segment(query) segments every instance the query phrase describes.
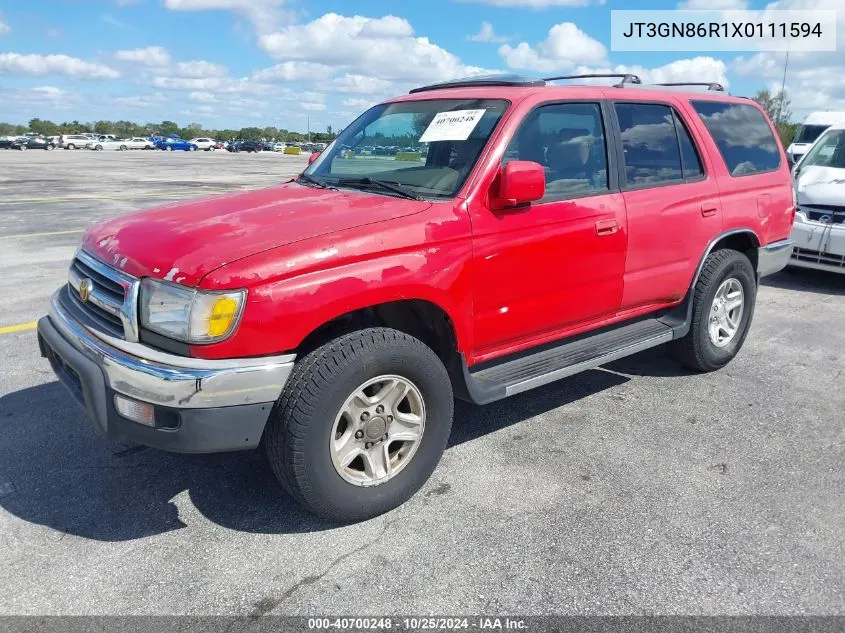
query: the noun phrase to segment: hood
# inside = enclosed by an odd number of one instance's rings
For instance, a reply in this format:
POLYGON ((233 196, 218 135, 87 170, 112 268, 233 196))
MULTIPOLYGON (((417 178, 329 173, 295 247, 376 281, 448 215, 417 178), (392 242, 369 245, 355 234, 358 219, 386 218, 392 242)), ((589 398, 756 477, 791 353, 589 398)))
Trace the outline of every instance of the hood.
POLYGON ((817 204, 822 205, 845 206, 845 169, 841 168, 818 166, 814 165, 802 168, 796 180, 796 193, 799 205, 804 204, 817 204))
POLYGON ((208 273, 231 262, 277 247, 319 236, 420 212, 430 207, 431 203, 347 190, 335 191, 288 183, 276 187, 199 200, 145 210, 102 222, 89 229, 83 240, 84 250, 136 277, 152 277, 194 286, 208 273))

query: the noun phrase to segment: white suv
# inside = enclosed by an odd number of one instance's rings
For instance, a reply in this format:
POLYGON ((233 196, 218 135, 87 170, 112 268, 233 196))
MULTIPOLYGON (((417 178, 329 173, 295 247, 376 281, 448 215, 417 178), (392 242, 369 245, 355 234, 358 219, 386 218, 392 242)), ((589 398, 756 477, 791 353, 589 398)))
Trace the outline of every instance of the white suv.
POLYGON ((199 150, 210 151, 215 151, 217 143, 213 139, 202 137, 198 138, 195 138, 188 141, 192 144, 196 145, 199 150))
POLYGON ((91 141, 91 140, 88 136, 80 134, 75 134, 73 135, 64 135, 60 137, 59 143, 59 147, 70 150, 77 149, 84 149, 87 143, 91 141))

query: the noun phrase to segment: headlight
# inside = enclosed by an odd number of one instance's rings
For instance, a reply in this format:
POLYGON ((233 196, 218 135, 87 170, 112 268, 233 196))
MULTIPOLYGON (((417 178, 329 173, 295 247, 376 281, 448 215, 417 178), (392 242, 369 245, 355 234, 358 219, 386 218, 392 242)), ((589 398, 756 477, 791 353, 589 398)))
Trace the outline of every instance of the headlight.
POLYGON ((188 343, 208 343, 221 340, 229 336, 237 325, 245 301, 246 291, 222 292, 208 292, 146 278, 141 281, 139 302, 141 326, 162 335, 188 343))

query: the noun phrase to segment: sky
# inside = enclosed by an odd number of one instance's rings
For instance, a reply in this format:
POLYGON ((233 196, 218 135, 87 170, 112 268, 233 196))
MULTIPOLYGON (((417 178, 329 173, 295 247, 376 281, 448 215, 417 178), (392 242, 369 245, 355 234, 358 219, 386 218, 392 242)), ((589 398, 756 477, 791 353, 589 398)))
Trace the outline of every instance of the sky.
MULTIPOLYGON (((610 9, 726 8, 838 9, 837 40, 845 46, 845 0, 781 0, 773 3, 749 0, 343 0, 0 0, 0 122, 25 123, 31 118, 84 121, 125 119, 141 123, 169 119, 185 125, 194 121, 210 128, 275 127, 304 131, 343 127, 368 106, 419 85, 486 72, 512 72, 535 76, 581 72, 636 72, 646 81, 719 81, 734 94, 751 95, 761 88, 780 89, 785 53, 686 52, 682 53, 615 52, 610 50, 610 9)), ((845 109, 845 54, 835 53, 791 53, 786 83, 796 121, 812 110, 845 109)))

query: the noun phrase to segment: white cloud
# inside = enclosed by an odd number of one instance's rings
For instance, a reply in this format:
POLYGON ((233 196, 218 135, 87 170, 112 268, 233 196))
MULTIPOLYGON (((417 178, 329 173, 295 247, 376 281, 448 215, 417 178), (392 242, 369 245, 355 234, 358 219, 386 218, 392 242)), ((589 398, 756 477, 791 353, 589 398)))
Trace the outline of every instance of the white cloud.
POLYGON ((0 74, 11 74, 37 76, 50 75, 64 75, 77 78, 116 78, 120 76, 119 72, 102 64, 87 62, 83 60, 65 55, 50 55, 7 53, 0 53, 0 74))
POLYGON ((290 82, 323 80, 329 78, 333 74, 334 70, 331 66, 317 63, 288 61, 257 71, 253 73, 253 78, 259 81, 286 81, 290 82))
POLYGON ((591 37, 571 22, 564 22, 551 27, 545 40, 533 46, 523 41, 516 46, 504 45, 499 48, 499 54, 509 67, 544 72, 567 71, 577 64, 600 64, 606 61, 607 51, 604 45, 591 37))
POLYGON ((12 30, 11 29, 8 24, 6 24, 3 20, 2 10, 1 12, 0 10, 0 36, 4 35, 10 32, 12 30))
POLYGON ((390 81, 364 75, 348 73, 333 80, 331 86, 333 91, 341 93, 370 94, 382 94, 390 90, 394 83, 390 81))
POLYGON ((164 67, 169 65, 171 61, 171 57, 168 51, 162 47, 158 46, 148 46, 148 47, 117 51, 114 56, 118 60, 142 65, 150 67, 164 67))
POLYGON ((194 91, 189 94, 188 98, 193 101, 204 103, 210 103, 216 101, 216 96, 212 93, 206 92, 194 91))
POLYGON ((164 6, 170 10, 181 11, 229 10, 243 15, 252 22, 258 31, 263 32, 270 30, 283 18, 288 14, 281 10, 286 0, 164 0, 164 6))
POLYGON ((694 58, 676 60, 660 67, 648 68, 637 65, 618 65, 611 67, 579 67, 575 70, 578 74, 585 73, 630 73, 639 76, 645 84, 691 81, 702 82, 716 82, 726 86, 728 82, 726 73, 727 67, 723 61, 707 56, 699 56, 694 58))
POLYGON ((123 108, 134 109, 147 109, 165 104, 168 100, 166 96, 160 92, 157 93, 119 97, 115 99, 115 105, 123 108))
POLYGON ((187 110, 181 111, 181 114, 187 116, 208 116, 214 114, 214 107, 207 105, 201 105, 194 108, 187 110))
POLYGON ((101 14, 100 18, 104 22, 109 25, 122 29, 127 29, 128 25, 109 14, 101 14))
POLYGON ((325 104, 321 103, 305 102, 301 102, 300 105, 301 108, 308 111, 323 111, 327 110, 327 106, 325 104))
MULTIPOLYGON (((840 51, 832 52, 790 52, 786 78, 786 91, 792 102, 791 107, 797 121, 813 110, 845 110, 845 58, 840 51)), ((759 82, 765 82, 779 91, 783 77, 785 52, 766 52, 735 58, 731 68, 740 76, 759 82)), ((838 9, 836 31, 838 43, 845 41, 845 15, 841 0, 782 0, 767 5, 766 10, 793 10, 838 9)))
POLYGON ((479 31, 477 34, 469 36, 466 39, 473 42, 494 43, 503 43, 508 41, 507 37, 497 35, 491 23, 483 20, 479 31))
POLYGON ((459 0, 463 2, 468 2, 481 3, 501 7, 512 7, 536 9, 543 9, 551 7, 581 7, 593 4, 603 5, 606 0, 598 0, 594 1, 588 0, 459 0))
POLYGON ((328 13, 308 23, 288 27, 259 37, 259 45, 271 55, 281 60, 299 60, 335 66, 340 70, 385 80, 399 80, 412 81, 444 79, 487 72, 481 68, 464 65, 458 57, 423 37, 414 37, 411 25, 404 19, 389 15, 381 18, 370 18, 359 16, 348 17, 333 13, 328 13))
POLYGON ((45 85, 32 88, 20 89, 6 89, 0 88, 0 102, 9 107, 27 108, 26 114, 31 115, 45 108, 52 110, 66 110, 81 103, 81 96, 54 86, 45 85))
POLYGON ((357 110, 363 110, 373 106, 379 102, 364 98, 347 98, 342 101, 342 105, 347 108, 351 108, 357 110))
POLYGON ((206 61, 190 61, 188 62, 179 62, 168 71, 177 77, 186 78, 224 77, 228 75, 228 69, 224 66, 206 61))

